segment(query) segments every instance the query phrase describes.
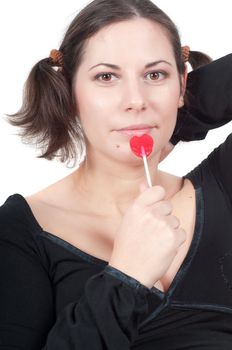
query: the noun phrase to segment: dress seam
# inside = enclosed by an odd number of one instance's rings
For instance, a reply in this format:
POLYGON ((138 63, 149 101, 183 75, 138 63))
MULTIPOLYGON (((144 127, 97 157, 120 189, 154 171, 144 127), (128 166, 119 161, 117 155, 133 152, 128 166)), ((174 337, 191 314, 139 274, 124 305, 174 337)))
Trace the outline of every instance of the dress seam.
POLYGON ((91 255, 81 250, 77 247, 74 246, 68 242, 65 241, 61 238, 57 236, 57 237, 46 231, 42 230, 39 234, 39 236, 40 236, 51 241, 52 242, 65 249, 72 252, 72 253, 89 262, 103 267, 103 266, 107 265, 107 262, 91 255))

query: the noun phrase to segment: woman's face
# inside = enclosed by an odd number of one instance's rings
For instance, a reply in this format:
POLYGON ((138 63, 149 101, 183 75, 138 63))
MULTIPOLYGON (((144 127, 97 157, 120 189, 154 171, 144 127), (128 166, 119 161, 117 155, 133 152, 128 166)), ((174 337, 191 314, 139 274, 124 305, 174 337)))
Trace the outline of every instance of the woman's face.
POLYGON ((130 150, 129 141, 133 135, 139 136, 147 132, 153 137, 155 145, 152 156, 158 158, 160 152, 170 139, 175 126, 178 107, 182 107, 182 100, 179 76, 171 43, 162 27, 146 19, 139 18, 113 24, 102 29, 89 39, 86 44, 83 60, 77 71, 74 83, 74 92, 78 108, 78 114, 86 137, 87 149, 87 154, 95 155, 100 154, 117 160, 131 162, 135 161, 135 157, 130 150))

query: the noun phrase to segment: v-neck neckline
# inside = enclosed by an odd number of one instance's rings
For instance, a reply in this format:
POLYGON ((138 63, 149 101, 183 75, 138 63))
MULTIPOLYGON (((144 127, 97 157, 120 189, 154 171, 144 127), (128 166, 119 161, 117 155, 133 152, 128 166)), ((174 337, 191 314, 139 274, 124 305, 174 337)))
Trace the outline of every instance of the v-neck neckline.
MULTIPOLYGON (((196 188, 193 181, 192 182, 187 175, 183 178, 188 178, 191 182, 194 188, 195 192, 196 211, 194 231, 193 232, 192 240, 187 253, 177 272, 170 285, 166 291, 162 291, 154 286, 150 288, 151 292, 159 295, 160 298, 168 297, 172 294, 179 282, 183 277, 186 273, 196 252, 200 239, 201 234, 204 215, 203 210, 203 192, 201 187, 196 188)), ((24 196, 17 193, 12 196, 18 196, 24 203, 25 208, 29 211, 31 217, 33 222, 42 235, 44 237, 68 250, 77 255, 82 259, 94 264, 99 265, 103 267, 109 263, 107 261, 92 255, 82 250, 65 240, 57 236, 52 233, 45 230, 41 227, 34 215, 30 206, 24 196)))

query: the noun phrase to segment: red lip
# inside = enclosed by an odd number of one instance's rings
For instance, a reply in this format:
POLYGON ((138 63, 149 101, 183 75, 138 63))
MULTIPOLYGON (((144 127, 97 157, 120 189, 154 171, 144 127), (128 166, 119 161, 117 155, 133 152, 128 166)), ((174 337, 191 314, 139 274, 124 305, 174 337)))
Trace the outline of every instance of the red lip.
POLYGON ((154 126, 146 124, 140 124, 136 125, 131 125, 124 128, 119 129, 119 131, 130 130, 141 130, 153 128, 154 126))

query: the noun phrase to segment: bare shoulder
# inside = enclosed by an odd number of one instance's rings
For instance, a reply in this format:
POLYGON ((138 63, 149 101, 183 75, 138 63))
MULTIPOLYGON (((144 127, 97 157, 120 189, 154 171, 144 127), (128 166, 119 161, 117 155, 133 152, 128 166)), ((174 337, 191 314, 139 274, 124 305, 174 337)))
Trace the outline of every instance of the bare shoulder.
POLYGON ((70 195, 70 175, 58 181, 51 185, 33 194, 26 197, 25 198, 29 205, 35 217, 41 226, 45 227, 49 226, 48 224, 54 216, 57 222, 57 217, 61 217, 65 215, 65 213, 69 212, 72 205, 72 199, 70 195))
POLYGON ((176 196, 178 196, 184 192, 193 191, 194 191, 194 189, 193 185, 189 179, 185 178, 175 175, 162 171, 159 171, 158 174, 160 181, 161 185, 166 189, 167 195, 168 198, 172 198, 176 196))
POLYGON ((89 254, 98 258, 108 261, 112 248, 112 239, 109 233, 112 228, 112 222, 107 222, 97 215, 88 210, 88 206, 85 200, 82 199, 81 195, 78 197, 78 191, 74 193, 72 186, 72 179, 68 177, 63 179, 39 192, 25 198, 27 201, 32 211, 35 218, 44 231, 48 232, 56 236, 89 254))
POLYGON ((56 202, 57 196, 58 198, 60 194, 61 195, 64 186, 67 181, 67 177, 66 177, 42 189, 41 190, 26 197, 27 200, 36 201, 36 200, 41 201, 48 204, 48 203, 53 204, 56 202))

